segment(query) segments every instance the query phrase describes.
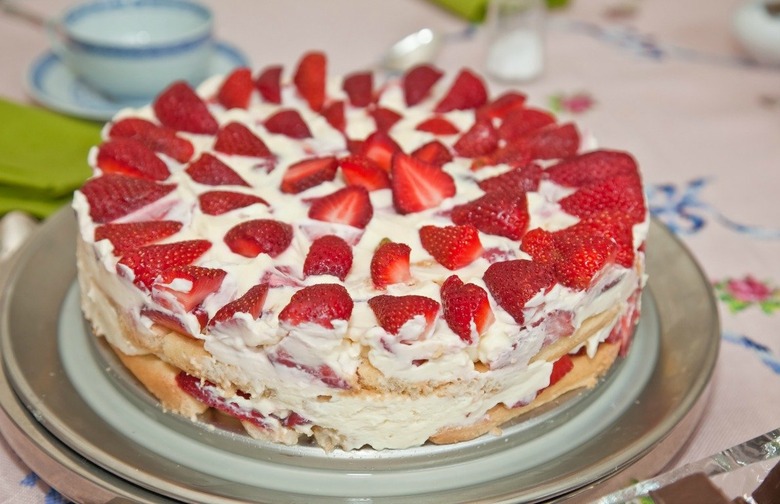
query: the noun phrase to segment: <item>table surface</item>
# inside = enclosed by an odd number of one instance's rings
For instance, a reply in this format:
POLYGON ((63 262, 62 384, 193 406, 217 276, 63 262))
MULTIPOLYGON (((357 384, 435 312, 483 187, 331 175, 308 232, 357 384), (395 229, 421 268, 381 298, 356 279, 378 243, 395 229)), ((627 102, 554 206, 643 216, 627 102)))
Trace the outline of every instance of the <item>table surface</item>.
MULTIPOLYGON (((570 7, 553 15, 548 26, 546 70, 539 80, 518 86, 532 102, 572 116, 582 128, 595 134, 601 146, 630 151, 641 162, 652 213, 681 238, 697 259, 716 292, 722 327, 722 344, 712 384, 712 394, 697 428, 672 465, 680 466, 780 426, 780 207, 778 200, 780 178, 780 70, 749 64, 732 33, 731 20, 741 0, 654 0, 573 0, 570 7)), ((215 10, 217 38, 244 50, 254 69, 277 62, 291 68, 306 49, 322 49, 329 55, 329 72, 337 74, 373 66, 386 47, 407 33, 426 26, 450 33, 463 33, 469 23, 424 0, 328 0, 281 0, 216 2, 206 1, 215 10)), ((47 50, 47 38, 40 29, 0 13, 0 97, 33 104, 24 87, 24 77, 31 62, 47 50)), ((63 498, 31 472, 0 437, 0 502, 63 502, 63 498)), ((485 48, 481 29, 476 34, 448 42, 435 64, 451 72, 465 65, 482 71, 485 48)), ((65 1, 29 0, 25 3, 43 14, 54 14, 65 6, 65 1)), ((492 92, 500 92, 506 86, 489 81, 492 92)))

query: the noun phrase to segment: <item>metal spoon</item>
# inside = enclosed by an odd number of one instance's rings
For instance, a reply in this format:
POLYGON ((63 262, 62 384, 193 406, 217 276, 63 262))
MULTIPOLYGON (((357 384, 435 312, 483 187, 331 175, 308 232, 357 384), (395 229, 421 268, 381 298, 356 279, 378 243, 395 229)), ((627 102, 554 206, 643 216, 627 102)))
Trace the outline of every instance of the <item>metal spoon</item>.
POLYGON ((402 72, 416 65, 433 61, 438 55, 441 49, 444 36, 439 33, 429 28, 423 28, 402 38, 391 46, 380 62, 380 66, 384 69, 391 72, 402 72))

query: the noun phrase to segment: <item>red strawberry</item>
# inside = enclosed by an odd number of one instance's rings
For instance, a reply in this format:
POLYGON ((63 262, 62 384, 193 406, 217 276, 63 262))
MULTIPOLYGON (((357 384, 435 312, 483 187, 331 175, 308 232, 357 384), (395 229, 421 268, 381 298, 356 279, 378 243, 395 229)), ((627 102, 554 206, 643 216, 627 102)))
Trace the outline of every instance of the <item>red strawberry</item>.
POLYGON ((526 95, 515 91, 508 91, 490 102, 480 107, 476 112, 477 119, 485 118, 490 120, 497 119, 502 120, 513 110, 517 108, 521 108, 524 104, 526 100, 526 95))
POLYGON ((240 297, 226 304, 217 311, 208 324, 210 326, 228 322, 233 319, 236 313, 246 313, 250 315, 253 320, 259 317, 266 298, 269 286, 265 282, 252 287, 240 297))
MULTIPOLYGON (((179 317, 170 313, 155 309, 147 306, 143 306, 140 311, 140 315, 151 320, 153 324, 160 326, 168 330, 193 337, 195 336, 193 333, 179 317)), ((202 312, 199 311, 195 314, 197 315, 202 312)), ((200 318, 197 321, 202 322, 200 318)), ((201 331, 203 326, 201 322, 201 331)))
POLYGON ((260 204, 269 205, 265 200, 257 196, 249 194, 230 191, 211 191, 200 194, 198 197, 200 209, 204 214, 211 215, 220 215, 233 210, 255 204, 260 204))
POLYGON ((392 159, 394 154, 401 151, 400 146, 385 132, 377 131, 368 136, 363 143, 360 149, 359 153, 375 162, 386 171, 390 170, 392 159))
POLYGON ((402 119, 402 115, 390 109, 382 107, 376 107, 371 113, 376 125, 376 130, 382 132, 386 132, 390 130, 395 123, 402 119))
POLYGON ((214 186, 221 185, 233 185, 248 186, 249 184, 245 181, 230 167, 215 156, 208 153, 203 153, 199 158, 188 166, 185 171, 196 182, 201 184, 214 186))
POLYGON ((230 229, 224 236, 224 241, 234 253, 247 257, 257 257, 260 253, 265 253, 272 257, 276 257, 287 249, 292 242, 293 232, 291 225, 271 219, 256 219, 242 222, 230 229))
POLYGON ((497 132, 489 120, 477 120, 468 131, 461 136, 453 146, 455 151, 461 156, 471 158, 487 155, 497 149, 499 140, 497 132))
POLYGON ((496 166, 496 165, 505 164, 515 168, 527 166, 533 160, 533 154, 530 149, 523 142, 517 141, 516 142, 508 143, 502 145, 499 141, 499 147, 493 151, 485 155, 479 156, 473 159, 470 168, 475 171, 485 167, 496 166))
POLYGON ((111 126, 108 135, 112 138, 130 138, 142 143, 152 150, 166 155, 182 163, 189 161, 194 153, 194 147, 189 141, 177 136, 174 130, 158 125, 141 118, 129 117, 118 121, 111 126))
POLYGON ((168 184, 160 184, 153 181, 112 174, 107 174, 87 181, 80 191, 86 198, 90 206, 90 216, 95 223, 106 223, 127 215, 163 197, 174 189, 176 185, 168 184))
POLYGON ((249 407, 240 404, 235 400, 228 399, 222 396, 214 383, 190 375, 182 371, 178 373, 175 379, 178 386, 181 390, 205 405, 237 419, 243 422, 248 422, 256 426, 261 429, 268 429, 269 427, 264 415, 258 411, 249 407))
POLYGON ((282 66, 276 65, 272 65, 262 70, 259 74, 255 81, 255 86, 264 100, 264 101, 277 104, 281 104, 281 84, 282 66))
POLYGON ((444 146, 439 140, 434 140, 421 146, 412 153, 412 157, 433 165, 441 166, 453 160, 453 157, 448 148, 444 146))
POLYGON ((352 266, 353 255, 351 247, 346 241, 339 237, 334 235, 325 235, 314 240, 305 259, 303 270, 305 276, 318 275, 332 275, 337 277, 343 281, 352 266))
POLYGON ((570 123, 557 126, 553 126, 547 127, 533 131, 523 136, 519 140, 531 154, 534 159, 558 159, 567 158, 576 155, 580 145, 580 136, 576 127, 570 123))
POLYGON ((388 173, 372 160, 368 158, 358 155, 351 155, 339 160, 339 164, 345 182, 349 185, 356 185, 364 187, 369 191, 390 187, 390 181, 388 173))
POLYGON ((375 251, 371 261, 370 270, 373 283, 376 288, 382 289, 391 284, 400 283, 405 283, 411 279, 410 268, 410 255, 411 249, 407 244, 385 241, 379 245, 375 251))
POLYGON ((425 225, 418 231, 423 248, 431 254, 437 262, 451 270, 458 269, 469 264, 481 256, 483 249, 477 229, 473 225, 451 226, 440 227, 431 225, 425 225))
POLYGON ((177 233, 183 227, 180 221, 151 221, 104 224, 95 228, 94 237, 96 242, 107 238, 114 247, 113 255, 120 256, 129 251, 155 242, 177 233))
POLYGON ((426 326, 421 335, 429 331, 435 322, 440 306, 438 302, 425 296, 415 295, 396 296, 386 295, 379 295, 368 300, 368 304, 376 316, 378 324, 389 333, 397 335, 406 322, 416 317, 421 316, 425 318, 426 326))
POLYGON ((468 69, 463 69, 459 73, 445 96, 439 102, 433 110, 437 113, 443 113, 455 110, 459 110, 474 109, 480 107, 486 103, 488 98, 486 88, 484 83, 480 77, 468 69))
POLYGON ((359 72, 345 76, 342 86, 348 97, 350 104, 355 107, 366 107, 372 102, 373 96, 373 72, 359 72))
POLYGON ((406 105, 411 107, 419 103, 429 95, 431 89, 438 80, 443 76, 443 72, 436 68, 428 64, 422 64, 409 69, 402 78, 402 84, 406 105))
POLYGON ((165 163, 151 150, 142 143, 130 138, 116 138, 103 143, 99 148, 96 161, 98 166, 103 172, 161 181, 167 179, 170 173, 165 163))
POLYGON ((635 256, 633 240, 633 232, 631 218, 619 211, 606 211, 583 217, 573 228, 580 228, 588 232, 598 234, 614 241, 618 248, 617 253, 616 262, 621 265, 627 268, 631 268, 634 263, 635 256))
POLYGON ((240 67, 235 69, 226 77, 217 93, 216 100, 227 109, 236 108, 246 109, 248 107, 252 91, 254 87, 250 70, 244 67, 240 67))
POLYGON ((540 228, 535 228, 530 230, 523 236, 520 249, 528 254, 537 262, 548 264, 553 264, 561 259, 560 251, 558 250, 555 242, 554 233, 540 228))
POLYGON ((560 251, 561 259, 554 264, 556 277, 560 283, 573 289, 582 290, 587 289, 593 279, 600 270, 609 263, 614 262, 617 254, 617 245, 611 240, 603 236, 580 231, 570 228, 553 233, 556 247, 560 251))
POLYGON ((419 123, 415 128, 415 130, 428 132, 437 135, 451 135, 459 133, 461 131, 448 120, 441 116, 433 116, 419 123))
POLYGON ((120 264, 134 273, 134 283, 139 286, 150 287, 158 275, 164 270, 178 266, 190 265, 212 247, 208 240, 192 240, 180 242, 147 245, 126 253, 118 262, 117 271, 124 276, 124 271, 120 264))
POLYGON ((236 122, 231 122, 221 128, 217 134, 216 140, 214 146, 214 150, 230 155, 236 155, 256 157, 267 157, 272 155, 263 141, 248 128, 243 124, 236 122))
POLYGON ((405 214, 421 211, 438 206, 443 200, 454 195, 456 191, 454 180, 450 175, 437 166, 429 164, 399 152, 392 158, 391 175, 391 186, 393 198, 393 205, 398 213, 405 214))
POLYGON ((198 134, 215 134, 219 128, 218 123, 209 111, 206 104, 186 82, 178 81, 167 88, 157 97, 153 104, 153 108, 156 116, 163 125, 176 130, 185 131, 198 134))
POLYGON ((489 192, 477 199, 454 207, 451 216, 453 223, 461 225, 470 224, 484 233, 502 236, 518 241, 526 232, 530 218, 528 211, 526 193, 519 191, 508 191, 501 191, 489 192))
POLYGON ((559 359, 554 362, 548 386, 552 386, 563 378, 567 374, 574 368, 574 364, 571 358, 568 354, 563 354, 559 359))
POLYGON ((303 364, 297 361, 283 348, 277 348, 276 352, 269 355, 269 359, 275 364, 280 364, 286 367, 297 369, 312 376, 330 387, 347 390, 351 387, 349 382, 340 376, 330 367, 324 364, 317 366, 303 364))
POLYGON ((555 123, 555 118, 549 112, 531 108, 518 108, 510 111, 504 119, 498 129, 498 134, 501 139, 509 142, 513 141, 530 132, 555 123))
POLYGON ((505 191, 503 190, 529 192, 537 191, 544 171, 539 165, 534 164, 526 167, 511 170, 505 173, 499 175, 484 179, 478 182, 478 186, 486 192, 505 191))
POLYGON ((441 287, 441 293, 443 316, 449 327, 464 341, 471 344, 477 339, 473 336, 483 334, 495 319, 488 300, 486 291, 473 283, 464 284, 457 275, 452 275, 445 280, 441 287))
POLYGON ((298 111, 291 109, 284 109, 276 112, 266 119, 264 125, 267 130, 272 133, 282 134, 289 137, 298 139, 309 138, 312 136, 307 124, 301 116, 298 111))
POLYGON ((365 228, 373 216, 373 208, 367 190, 361 186, 347 186, 328 195, 318 198, 312 202, 308 214, 309 218, 322 221, 345 224, 361 229, 365 228))
POLYGON ((636 162, 628 153, 604 150, 598 150, 570 158, 546 169, 546 176, 556 183, 568 187, 580 187, 607 179, 623 176, 639 176, 636 162))
POLYGON ((318 284, 300 289, 293 295, 288 305, 283 308, 279 315, 279 321, 295 326, 305 323, 312 323, 328 328, 333 328, 332 320, 341 320, 348 321, 351 315, 354 304, 348 292, 343 286, 336 284, 318 284))
POLYGON ((151 286, 151 291, 153 299, 168 308, 172 308, 169 303, 171 295, 185 311, 189 312, 202 303, 205 298, 219 289, 227 273, 223 269, 213 268, 208 268, 190 265, 184 265, 163 270, 151 286))
POLYGON ((327 63, 326 56, 320 52, 309 52, 304 55, 299 62, 294 74, 293 79, 294 84, 298 92, 307 102, 312 110, 316 111, 320 111, 325 103, 326 89, 326 67, 327 63))
POLYGON ((326 105, 321 112, 326 121, 335 129, 342 132, 346 131, 346 120, 344 108, 344 102, 340 100, 334 101, 326 105))
POLYGON ((524 315, 523 310, 527 302, 540 292, 545 292, 554 285, 555 279, 552 269, 547 265, 522 259, 493 263, 485 272, 483 279, 491 295, 502 308, 506 311, 520 324, 524 324, 524 315))
POLYGON ((282 192, 296 194, 335 178, 338 167, 338 162, 336 158, 332 156, 324 157, 305 159, 290 165, 283 176, 280 188, 282 192))
POLYGON ((606 211, 618 211, 626 214, 632 223, 642 222, 647 214, 641 184, 637 176, 629 175, 623 175, 604 180, 582 187, 574 193, 560 200, 561 208, 568 213, 581 217, 597 214, 606 211))

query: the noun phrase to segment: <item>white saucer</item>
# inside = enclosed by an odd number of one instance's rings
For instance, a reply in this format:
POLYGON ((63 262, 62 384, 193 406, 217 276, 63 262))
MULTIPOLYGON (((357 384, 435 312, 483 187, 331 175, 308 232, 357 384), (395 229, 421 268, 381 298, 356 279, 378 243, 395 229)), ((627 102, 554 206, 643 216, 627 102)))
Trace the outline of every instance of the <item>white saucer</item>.
MULTIPOLYGON (((137 101, 114 101, 96 92, 84 84, 66 67, 58 56, 51 52, 47 52, 34 61, 27 74, 27 91, 39 103, 51 109, 68 115, 100 121, 107 121, 123 108, 133 106, 140 106, 148 102, 148 99, 137 101)), ((223 42, 216 42, 215 52, 208 75, 225 73, 238 66, 248 66, 248 60, 240 50, 223 42)))

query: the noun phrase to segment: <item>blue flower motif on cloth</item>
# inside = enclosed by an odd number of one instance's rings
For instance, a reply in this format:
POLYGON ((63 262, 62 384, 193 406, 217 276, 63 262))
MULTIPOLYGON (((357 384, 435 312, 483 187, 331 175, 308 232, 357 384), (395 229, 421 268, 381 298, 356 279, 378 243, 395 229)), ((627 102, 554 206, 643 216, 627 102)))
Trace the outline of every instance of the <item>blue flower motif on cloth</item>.
POLYGON ((769 348, 755 341, 744 335, 728 332, 724 332, 722 336, 724 341, 741 346, 753 352, 758 356, 762 363, 769 367, 775 374, 780 374, 780 360, 777 356, 773 355, 769 348))
POLYGON ((32 487, 36 485, 40 481, 40 477, 34 472, 30 472, 20 481, 20 485, 27 487, 32 487))
POLYGON ((46 495, 44 500, 45 504, 65 504, 69 502, 67 499, 54 489, 50 489, 46 495))
POLYGON ((30 471, 19 483, 20 485, 26 487, 34 487, 40 484, 46 492, 44 499, 44 504, 66 504, 70 502, 64 496, 54 489, 47 486, 36 473, 30 471))

